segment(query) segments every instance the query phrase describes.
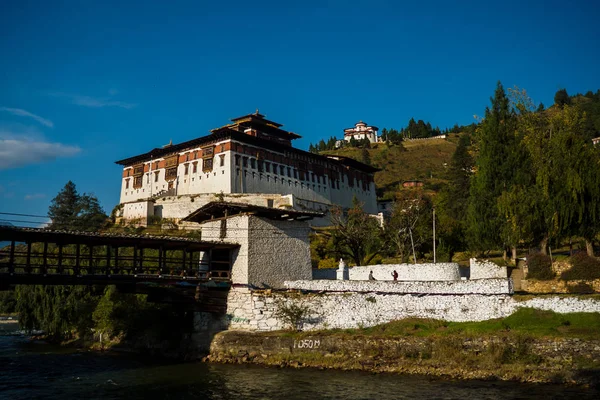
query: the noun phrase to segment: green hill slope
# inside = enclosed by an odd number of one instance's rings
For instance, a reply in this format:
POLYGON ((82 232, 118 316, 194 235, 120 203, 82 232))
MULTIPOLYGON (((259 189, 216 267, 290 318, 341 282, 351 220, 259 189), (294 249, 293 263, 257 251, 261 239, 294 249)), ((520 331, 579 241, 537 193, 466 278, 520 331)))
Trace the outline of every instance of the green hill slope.
MULTIPOLYGON (((394 193, 401 188, 402 181, 418 179, 424 182, 425 189, 432 191, 437 191, 444 178, 447 162, 448 164, 457 146, 458 134, 452 134, 446 139, 435 139, 408 141, 402 142, 402 145, 388 145, 384 143, 371 144, 371 148, 367 150, 372 165, 383 170, 375 174, 375 182, 379 199, 394 199, 394 193)), ((343 148, 338 150, 322 152, 323 154, 344 156, 353 158, 359 161, 363 161, 362 148, 343 148)))

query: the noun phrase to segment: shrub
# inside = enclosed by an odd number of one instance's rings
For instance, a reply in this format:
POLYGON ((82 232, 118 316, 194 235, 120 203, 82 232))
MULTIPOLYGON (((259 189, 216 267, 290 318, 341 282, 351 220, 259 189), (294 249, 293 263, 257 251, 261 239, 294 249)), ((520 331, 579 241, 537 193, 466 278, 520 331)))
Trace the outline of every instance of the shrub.
POLYGON ((304 324, 309 318, 312 312, 311 308, 302 301, 288 301, 280 300, 276 302, 277 306, 275 313, 276 318, 280 319, 283 323, 292 329, 298 331, 302 330, 304 324))
POLYGON ((332 258, 326 258, 318 261, 318 268, 321 269, 333 269, 338 268, 338 264, 339 262, 332 258))
POLYGON ((577 284, 568 287, 568 291, 569 293, 580 294, 585 294, 594 293, 594 289, 593 288, 590 284, 583 282, 578 282, 577 284))
POLYGON ((600 262, 597 258, 588 256, 586 253, 581 252, 574 255, 570 258, 570 263, 573 267, 561 274, 561 279, 566 280, 592 280, 600 278, 600 262))
POLYGON ((528 270, 528 278, 540 280, 550 280, 554 279, 555 275, 552 269, 552 263, 550 257, 541 253, 530 254, 527 258, 528 270))

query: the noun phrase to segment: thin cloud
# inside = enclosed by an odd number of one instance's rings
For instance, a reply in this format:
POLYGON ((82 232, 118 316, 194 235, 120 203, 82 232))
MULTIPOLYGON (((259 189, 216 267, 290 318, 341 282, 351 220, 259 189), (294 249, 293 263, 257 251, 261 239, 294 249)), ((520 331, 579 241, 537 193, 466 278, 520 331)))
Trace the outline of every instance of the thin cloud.
POLYGON ((35 193, 33 194, 28 194, 24 196, 24 200, 30 200, 41 199, 46 197, 46 195, 41 193, 35 193))
POLYGON ((4 130, 0 127, 0 170, 18 168, 27 165, 48 162, 60 158, 73 156, 81 152, 81 147, 46 141, 42 138, 21 133, 16 133, 4 130))
POLYGON ((96 97, 81 95, 58 92, 56 93, 51 93, 52 96, 68 98, 71 102, 73 104, 86 107, 94 108, 113 107, 117 107, 125 109, 131 109, 136 107, 138 105, 135 103, 131 103, 110 99, 112 98, 100 97, 96 97))
POLYGON ((28 117, 33 119, 45 126, 52 128, 54 127, 54 123, 52 121, 32 113, 28 111, 23 109, 4 107, 0 107, 0 111, 8 112, 8 113, 19 116, 28 117))

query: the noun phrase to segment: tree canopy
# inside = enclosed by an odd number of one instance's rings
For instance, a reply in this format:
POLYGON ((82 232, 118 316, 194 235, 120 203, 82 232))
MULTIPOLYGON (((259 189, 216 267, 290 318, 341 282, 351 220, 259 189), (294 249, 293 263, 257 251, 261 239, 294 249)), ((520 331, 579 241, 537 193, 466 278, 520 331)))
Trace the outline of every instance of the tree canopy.
POLYGON ((94 195, 85 193, 81 195, 78 193, 75 184, 70 180, 51 202, 48 212, 48 217, 52 220, 48 228, 55 229, 89 231, 95 231, 102 227, 106 222, 107 216, 94 195))

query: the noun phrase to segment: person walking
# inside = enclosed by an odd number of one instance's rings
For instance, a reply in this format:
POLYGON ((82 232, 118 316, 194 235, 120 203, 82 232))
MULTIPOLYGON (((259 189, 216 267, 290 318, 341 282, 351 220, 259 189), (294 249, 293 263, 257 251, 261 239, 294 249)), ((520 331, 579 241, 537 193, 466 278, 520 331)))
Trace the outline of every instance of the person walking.
POLYGON ((397 281, 398 277, 398 274, 396 270, 395 269, 392 273, 393 281, 397 281))

